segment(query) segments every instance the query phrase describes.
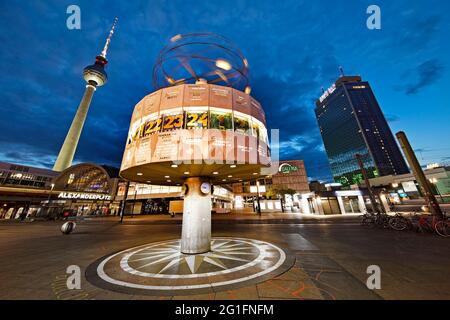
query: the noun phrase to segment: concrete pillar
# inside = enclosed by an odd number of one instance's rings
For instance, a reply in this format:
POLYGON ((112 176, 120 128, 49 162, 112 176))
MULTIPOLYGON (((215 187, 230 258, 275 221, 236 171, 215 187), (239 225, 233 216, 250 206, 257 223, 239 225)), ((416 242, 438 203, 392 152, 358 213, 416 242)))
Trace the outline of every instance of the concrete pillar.
POLYGON ((345 209, 344 203, 342 197, 343 196, 337 196, 337 198, 339 206, 341 213, 341 214, 345 215, 343 214, 347 214, 347 213, 345 209))
POLYGON ((396 135, 405 156, 418 183, 428 205, 432 213, 438 215, 442 215, 442 211, 437 200, 432 191, 431 186, 424 173, 407 138, 405 132, 400 131, 396 135))
POLYGON ((186 178, 185 184, 188 188, 187 193, 184 197, 182 231, 181 248, 181 252, 187 254, 198 254, 210 251, 211 247, 211 192, 204 194, 200 189, 202 183, 207 181, 198 177, 186 178))
POLYGON ((361 195, 359 195, 358 198, 358 202, 360 213, 365 213, 367 211, 364 199, 365 198, 361 195))
POLYGON ((383 193, 379 195, 380 200, 382 205, 384 209, 384 212, 388 213, 391 212, 390 208, 387 201, 386 195, 383 193))
POLYGON ((316 213, 316 214, 323 215, 325 214, 323 208, 322 204, 322 200, 320 196, 315 196, 313 199, 313 203, 316 213))
POLYGON ((83 97, 79 105, 76 113, 58 156, 58 157, 54 165, 53 170, 61 172, 71 166, 78 143, 84 124, 89 108, 93 95, 96 89, 95 85, 87 84, 83 97))
POLYGON ((302 195, 301 200, 302 213, 305 214, 311 214, 311 213, 308 201, 308 196, 306 195, 302 195))

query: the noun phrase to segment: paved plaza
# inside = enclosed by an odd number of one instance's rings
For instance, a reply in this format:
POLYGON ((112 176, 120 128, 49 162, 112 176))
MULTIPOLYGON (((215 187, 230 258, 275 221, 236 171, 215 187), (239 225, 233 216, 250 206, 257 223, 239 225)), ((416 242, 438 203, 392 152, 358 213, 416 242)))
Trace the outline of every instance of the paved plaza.
MULTIPOLYGON (((0 299, 223 299, 316 299, 450 299, 450 280, 448 276, 450 242, 446 239, 432 235, 374 229, 367 230, 360 226, 356 217, 316 219, 307 219, 301 222, 277 217, 238 219, 214 218, 213 223, 213 253, 205 255, 200 259, 192 259, 171 251, 177 244, 181 230, 179 218, 162 217, 126 218, 123 224, 118 223, 117 218, 93 219, 80 221, 72 235, 62 235, 59 229, 63 222, 0 222, 0 299), (130 279, 138 275, 122 275, 117 272, 119 264, 125 261, 133 272, 159 274, 164 267, 168 275, 183 274, 193 278, 198 278, 197 274, 213 274, 217 279, 210 282, 226 279, 228 271, 220 274, 221 270, 236 270, 244 278, 270 268, 280 262, 281 269, 240 282, 236 281, 227 286, 212 287, 207 290, 166 291, 146 292, 99 283, 89 270, 96 269, 100 262, 117 254, 124 254, 117 259, 117 265, 104 265, 106 273, 117 279, 130 279), (82 269, 81 290, 68 290, 66 286, 67 275, 65 271, 69 265, 77 265, 82 269), (367 269, 371 265, 378 265, 381 269, 381 290, 370 290, 366 287, 367 269), (262 265, 252 263, 249 271, 244 270, 240 261, 257 261, 261 252, 270 253, 262 265), (144 262, 156 253, 166 260, 159 267, 154 264, 144 262), (285 253, 286 259, 279 258, 285 253)), ((149 283, 158 285, 172 280, 176 286, 185 282, 168 278, 149 283)))

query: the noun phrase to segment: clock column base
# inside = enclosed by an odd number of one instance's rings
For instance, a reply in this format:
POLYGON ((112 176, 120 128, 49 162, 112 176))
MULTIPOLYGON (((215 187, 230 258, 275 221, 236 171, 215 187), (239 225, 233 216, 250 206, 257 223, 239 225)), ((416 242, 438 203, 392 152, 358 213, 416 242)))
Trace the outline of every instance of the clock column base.
POLYGON ((198 177, 190 177, 185 180, 185 184, 187 187, 187 192, 184 198, 182 230, 181 247, 181 252, 187 254, 198 254, 208 252, 211 250, 211 211, 212 207, 211 202, 211 188, 209 188, 209 192, 205 195, 201 190, 201 184, 208 181, 198 177))

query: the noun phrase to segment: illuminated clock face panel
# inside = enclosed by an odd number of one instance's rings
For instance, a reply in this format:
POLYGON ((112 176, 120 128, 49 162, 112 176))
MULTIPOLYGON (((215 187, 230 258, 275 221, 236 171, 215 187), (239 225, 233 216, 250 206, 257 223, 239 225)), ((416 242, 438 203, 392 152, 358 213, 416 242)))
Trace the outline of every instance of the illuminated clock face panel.
MULTIPOLYGON (((133 181, 151 181, 155 184, 164 185, 181 185, 188 176, 209 177, 208 183, 223 184, 254 179, 261 168, 270 166, 270 151, 268 145, 268 135, 264 111, 258 101, 247 94, 231 88, 210 84, 200 84, 192 85, 182 84, 161 89, 145 97, 136 105, 133 113, 120 171, 122 176, 133 181), (221 166, 225 163, 239 163, 238 167, 221 166)), ((207 192, 212 193, 210 188, 207 192)))
POLYGON ((200 187, 201 192, 206 195, 207 194, 209 194, 211 190, 211 186, 210 183, 206 182, 203 182, 200 187))

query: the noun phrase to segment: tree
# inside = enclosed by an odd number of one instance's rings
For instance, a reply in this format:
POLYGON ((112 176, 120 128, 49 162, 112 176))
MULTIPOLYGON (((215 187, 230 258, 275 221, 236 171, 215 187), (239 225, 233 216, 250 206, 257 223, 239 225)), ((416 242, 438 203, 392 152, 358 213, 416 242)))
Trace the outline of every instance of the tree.
POLYGON ((290 195, 292 196, 297 193, 294 189, 287 188, 280 186, 272 186, 270 187, 269 187, 266 193, 266 197, 270 198, 271 199, 279 199, 281 202, 282 211, 284 214, 285 210, 285 200, 284 200, 286 195, 290 195))

